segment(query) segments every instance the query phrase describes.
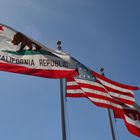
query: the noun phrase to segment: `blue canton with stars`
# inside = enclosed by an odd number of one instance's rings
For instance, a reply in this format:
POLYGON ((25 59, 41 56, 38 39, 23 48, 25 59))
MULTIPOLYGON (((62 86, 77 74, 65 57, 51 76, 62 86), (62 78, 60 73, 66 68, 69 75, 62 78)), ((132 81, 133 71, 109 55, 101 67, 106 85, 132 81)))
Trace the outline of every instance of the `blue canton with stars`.
POLYGON ((78 69, 79 75, 74 78, 81 79, 91 81, 96 81, 96 79, 92 74, 88 68, 75 59, 73 58, 76 64, 78 69))

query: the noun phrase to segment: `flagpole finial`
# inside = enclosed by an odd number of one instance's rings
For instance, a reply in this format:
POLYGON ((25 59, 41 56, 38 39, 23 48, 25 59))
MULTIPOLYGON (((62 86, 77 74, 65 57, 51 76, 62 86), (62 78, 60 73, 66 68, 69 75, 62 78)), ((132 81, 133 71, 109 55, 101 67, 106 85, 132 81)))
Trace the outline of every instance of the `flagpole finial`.
POLYGON ((61 43, 62 42, 58 40, 56 43, 57 45, 57 50, 62 51, 61 43))
POLYGON ((105 76, 104 72, 104 68, 102 67, 101 66, 100 71, 102 76, 105 76))
POLYGON ((101 66, 100 71, 103 72, 104 70, 103 66, 102 68, 101 66))

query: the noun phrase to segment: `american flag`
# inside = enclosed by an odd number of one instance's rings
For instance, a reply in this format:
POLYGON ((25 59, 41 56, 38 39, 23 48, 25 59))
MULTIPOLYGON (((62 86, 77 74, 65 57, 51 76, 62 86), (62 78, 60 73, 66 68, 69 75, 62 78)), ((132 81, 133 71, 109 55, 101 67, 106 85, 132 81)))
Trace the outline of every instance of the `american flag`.
POLYGON ((127 128, 129 132, 135 135, 140 137, 140 112, 134 107, 135 103, 134 95, 133 90, 137 90, 140 88, 136 87, 122 84, 109 79, 93 71, 85 66, 79 62, 75 60, 76 61, 79 73, 79 76, 75 77, 67 78, 66 81, 66 96, 75 98, 84 97, 88 98, 91 102, 100 107, 109 108, 113 109, 114 113, 114 117, 117 118, 123 119, 127 128))
POLYGON ((85 97, 87 98, 96 105, 102 107, 116 109, 121 109, 122 107, 119 103, 131 106, 134 105, 135 102, 134 97, 133 90, 137 90, 140 88, 122 84, 111 80, 91 70, 82 64, 80 62, 76 61, 79 73, 79 76, 75 77, 67 78, 66 81, 66 96, 69 97, 85 97))

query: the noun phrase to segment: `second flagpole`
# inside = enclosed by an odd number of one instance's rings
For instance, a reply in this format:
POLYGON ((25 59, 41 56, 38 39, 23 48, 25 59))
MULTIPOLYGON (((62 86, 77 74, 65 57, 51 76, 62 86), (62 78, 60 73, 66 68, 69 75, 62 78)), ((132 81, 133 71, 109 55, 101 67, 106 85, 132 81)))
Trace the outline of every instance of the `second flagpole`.
MULTIPOLYGON (((116 140, 115 133, 114 129, 113 124, 111 113, 111 109, 108 108, 107 111, 108 109, 108 114, 110 127, 112 136, 112 140, 116 140)), ((105 76, 104 72, 104 68, 101 68, 100 71, 102 76, 105 76)))

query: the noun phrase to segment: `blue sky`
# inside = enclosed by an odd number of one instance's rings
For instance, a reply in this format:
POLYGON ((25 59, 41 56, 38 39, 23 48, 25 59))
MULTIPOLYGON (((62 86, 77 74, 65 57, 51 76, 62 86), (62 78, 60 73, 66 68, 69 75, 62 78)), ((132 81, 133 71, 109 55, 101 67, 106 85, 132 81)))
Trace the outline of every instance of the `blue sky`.
MULTIPOLYGON (((140 67, 139 63, 140 57, 140 0, 119 0, 115 1, 111 0, 35 0, 0 0, 0 22, 16 29, 17 30, 22 32, 49 47, 55 49, 57 40, 61 40, 63 44, 62 45, 64 50, 83 63, 94 70, 99 71, 100 67, 105 67, 105 72, 107 77, 122 83, 138 86, 140 86, 140 67)), ((60 105, 59 86, 59 80, 49 79, 9 73, 4 72, 0 72, 1 81, 0 82, 1 87, 0 98, 0 139, 5 140, 47 140, 57 140, 61 139, 60 105)), ((97 107, 91 103, 86 99, 67 99, 67 118, 69 140, 89 140, 93 139, 98 140, 111 140, 111 136, 108 121, 107 110, 102 108, 97 107)), ((134 136, 128 132, 123 122, 118 120, 115 124, 116 133, 118 140, 124 139, 131 140, 138 140, 139 138, 134 136)), ((137 101, 140 105, 140 93, 138 90, 135 95, 137 101)))

